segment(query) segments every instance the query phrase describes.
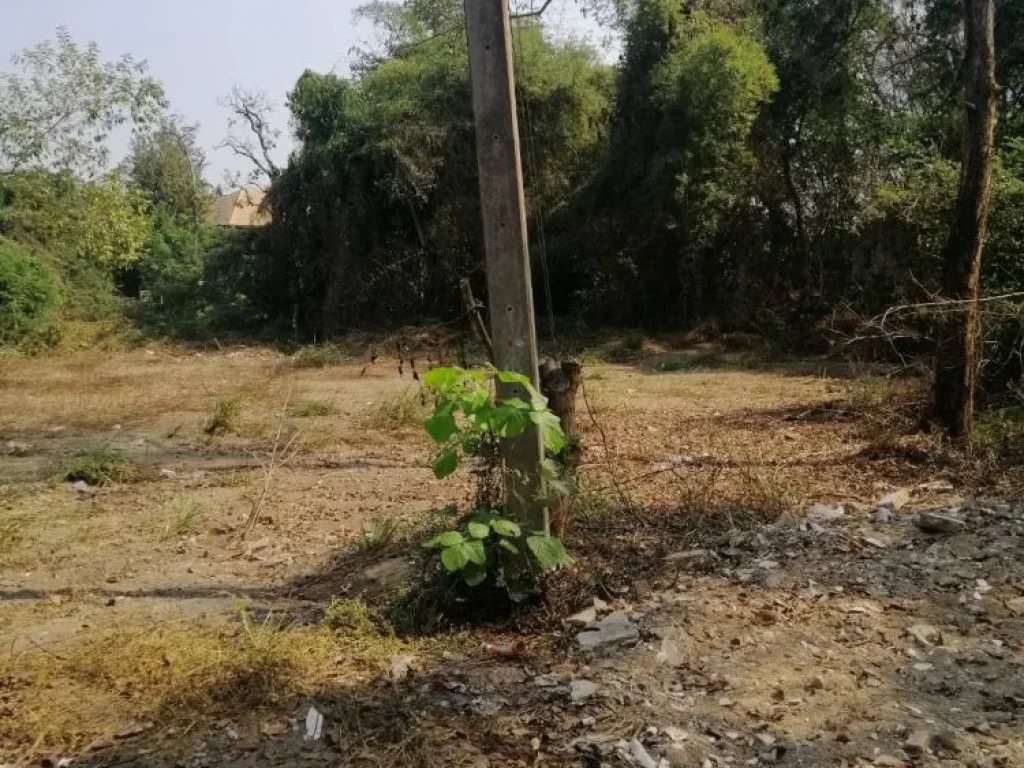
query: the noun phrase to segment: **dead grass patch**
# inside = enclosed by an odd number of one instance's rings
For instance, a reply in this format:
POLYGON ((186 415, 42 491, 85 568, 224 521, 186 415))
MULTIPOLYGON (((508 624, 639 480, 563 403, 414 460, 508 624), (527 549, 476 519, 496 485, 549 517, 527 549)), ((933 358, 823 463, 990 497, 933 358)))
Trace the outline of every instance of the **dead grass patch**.
POLYGON ((202 729, 221 717, 247 719, 262 709, 282 706, 313 694, 328 683, 354 683, 386 672, 394 654, 428 655, 437 642, 400 640, 371 619, 368 609, 356 600, 332 604, 323 623, 305 626, 285 626, 274 616, 258 620, 249 609, 240 610, 240 622, 214 627, 184 621, 141 631, 118 630, 55 652, 34 652, 0 658, 0 679, 10 680, 8 707, 0 711, 0 758, 18 760, 48 753, 74 752, 104 741, 131 723, 156 724, 156 728, 202 729))
POLYGON ((429 415, 427 404, 421 391, 410 387, 397 394, 389 396, 374 404, 360 417, 360 425, 366 429, 392 432, 413 430, 421 427, 429 415))

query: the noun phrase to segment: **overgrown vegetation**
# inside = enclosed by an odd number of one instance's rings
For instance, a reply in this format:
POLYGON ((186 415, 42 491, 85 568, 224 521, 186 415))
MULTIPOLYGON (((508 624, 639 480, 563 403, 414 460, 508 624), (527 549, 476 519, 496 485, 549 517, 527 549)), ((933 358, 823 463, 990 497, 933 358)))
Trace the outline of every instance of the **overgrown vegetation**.
MULTIPOLYGON (((550 288, 552 310, 578 328, 613 325, 677 331, 701 327, 709 341, 739 333, 770 337, 773 350, 836 351, 871 359, 918 359, 931 353, 941 321, 942 255, 955 202, 962 138, 962 9, 947 0, 728 0, 605 2, 592 3, 622 42, 622 56, 613 66, 593 46, 559 37, 540 15, 514 20, 516 86, 533 252, 550 288), (879 325, 868 322, 896 305, 906 308, 879 325)), ((461 314, 458 279, 471 276, 477 296, 484 296, 472 114, 462 6, 458 0, 368 3, 358 13, 379 31, 379 47, 355 52, 349 74, 300 72, 286 100, 296 147, 283 167, 254 156, 267 191, 268 228, 218 232, 207 220, 210 194, 194 126, 170 117, 162 89, 131 57, 110 63, 66 34, 25 51, 0 81, 0 298, 0 342, 34 349, 57 342, 54 319, 94 319, 127 314, 148 332, 186 337, 240 334, 304 344, 291 360, 296 367, 328 367, 345 359, 330 339, 345 329, 455 318, 461 314), (106 139, 125 120, 137 130, 128 158, 113 169, 106 139)), ((997 0, 995 26, 999 96, 991 220, 982 273, 983 292, 1008 298, 985 306, 984 402, 1008 408, 1021 381, 1024 214, 1024 109, 1018 96, 1024 77, 1022 0, 997 0)), ((249 109, 256 128, 269 125, 265 101, 236 95, 235 108, 249 109)), ((637 335, 609 352, 624 363, 639 360, 644 337, 637 335)), ((663 371, 681 365, 666 357, 663 371)))
POLYGON ((129 481, 137 475, 138 471, 136 466, 124 458, 122 452, 116 448, 107 444, 81 450, 61 465, 54 478, 59 482, 82 482, 91 486, 100 486, 129 481))

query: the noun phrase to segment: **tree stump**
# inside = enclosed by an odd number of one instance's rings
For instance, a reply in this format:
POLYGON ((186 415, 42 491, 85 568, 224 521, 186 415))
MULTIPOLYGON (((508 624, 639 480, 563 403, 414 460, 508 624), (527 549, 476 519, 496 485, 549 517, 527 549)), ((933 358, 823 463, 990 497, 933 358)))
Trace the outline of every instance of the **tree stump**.
MULTIPOLYGON (((561 464, 562 478, 573 488, 581 451, 576 424, 576 400, 582 377, 580 363, 573 358, 561 362, 545 357, 539 363, 540 392, 547 398, 550 410, 558 417, 568 441, 566 448, 555 458, 561 464)), ((553 535, 563 538, 569 528, 571 521, 571 496, 562 496, 551 511, 551 526, 553 535)))

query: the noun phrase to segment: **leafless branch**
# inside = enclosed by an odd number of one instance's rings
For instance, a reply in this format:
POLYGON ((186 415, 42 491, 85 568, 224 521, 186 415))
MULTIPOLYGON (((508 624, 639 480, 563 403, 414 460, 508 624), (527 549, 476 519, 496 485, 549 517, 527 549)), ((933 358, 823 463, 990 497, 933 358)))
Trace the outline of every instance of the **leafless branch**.
POLYGON ((263 177, 272 181, 279 176, 280 170, 273 158, 280 132, 272 127, 271 118, 274 106, 265 93, 257 91, 248 91, 235 85, 228 95, 218 100, 219 105, 229 110, 228 126, 230 134, 217 144, 217 148, 228 148, 238 156, 247 160, 254 166, 253 181, 263 177))

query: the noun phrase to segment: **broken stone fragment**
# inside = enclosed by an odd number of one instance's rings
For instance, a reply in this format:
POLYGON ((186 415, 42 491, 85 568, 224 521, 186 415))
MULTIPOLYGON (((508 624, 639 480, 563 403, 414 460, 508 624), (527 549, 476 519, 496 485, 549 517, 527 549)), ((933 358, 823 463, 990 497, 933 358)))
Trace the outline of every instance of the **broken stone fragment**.
POLYGON ((962 520, 953 516, 936 512, 921 512, 916 519, 915 522, 919 529, 927 533, 942 533, 953 534, 961 532, 966 528, 966 523, 962 520))
POLYGON ((635 644, 639 639, 639 632, 637 628, 624 612, 618 611, 606 616, 577 634, 577 641, 582 649, 592 651, 624 645, 635 644))

